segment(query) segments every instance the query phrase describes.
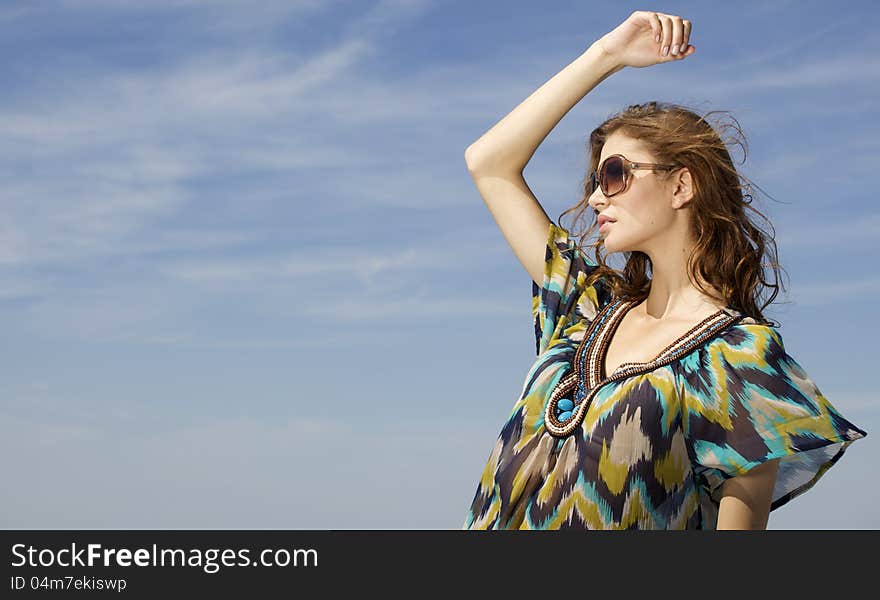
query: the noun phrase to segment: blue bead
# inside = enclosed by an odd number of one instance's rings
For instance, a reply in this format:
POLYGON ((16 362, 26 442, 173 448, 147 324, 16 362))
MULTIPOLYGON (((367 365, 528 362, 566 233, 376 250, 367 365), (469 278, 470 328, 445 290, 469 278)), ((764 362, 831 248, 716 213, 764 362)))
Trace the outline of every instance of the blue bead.
POLYGON ((563 411, 570 411, 573 409, 574 405, 573 401, 569 399, 561 399, 558 403, 558 408, 563 411))
POLYGON ((567 420, 571 417, 572 413, 571 411, 566 411, 559 414, 558 419, 558 420, 562 421, 566 421, 567 420))

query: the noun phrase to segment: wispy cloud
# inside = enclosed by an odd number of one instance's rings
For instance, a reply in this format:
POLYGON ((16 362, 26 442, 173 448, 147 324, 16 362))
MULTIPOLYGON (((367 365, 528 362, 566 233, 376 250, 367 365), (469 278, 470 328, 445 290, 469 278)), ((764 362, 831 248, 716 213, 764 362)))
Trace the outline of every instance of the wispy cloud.
MULTIPOLYGON (((465 147, 576 55, 590 33, 562 10, 515 2, 505 19, 488 18, 471 4, 399 0, 364 3, 272 0, 265 2, 62 0, 0 6, 4 44, 17 59, 3 66, 7 90, 0 102, 0 296, 8 372, 0 384, 0 449, 33 448, 8 476, 24 484, 0 500, 0 512, 19 525, 339 526, 424 525, 426 512, 458 526, 496 429, 476 430, 474 397, 503 416, 533 353, 528 280, 474 187, 462 161, 465 147), (321 385, 338 391, 331 371, 338 363, 360 368, 344 401, 311 393, 321 385), (408 481, 398 503, 374 476, 379 468, 408 481), (142 502, 157 490, 176 489, 176 504, 145 512, 142 502), (367 491, 356 506, 345 500, 314 504, 314 489, 331 490, 323 497, 346 498, 345 486, 367 491), (430 396, 413 403, 411 395, 436 357, 430 396), (491 344, 493 348, 466 360, 458 344, 491 344), (63 514, 48 484, 72 490, 63 514), (114 487, 103 478, 105 472, 140 474, 114 487), (94 466, 86 481, 74 480, 77 463, 94 466), (500 383, 485 373, 510 373, 510 385, 500 383), (246 524, 241 505, 264 519, 246 524), (407 422, 395 421, 406 399, 407 422)), ((795 307, 837 301, 843 284, 852 300, 870 302, 880 285, 869 273, 879 223, 868 186, 879 152, 872 110, 877 85, 875 35, 857 10, 829 18, 813 5, 784 27, 757 12, 786 10, 779 2, 701 21, 703 61, 623 71, 591 93, 545 141, 525 174, 549 214, 556 214, 577 196, 588 131, 612 112, 644 99, 690 100, 742 116, 756 145, 750 175, 784 204, 777 240, 786 266, 829 251, 847 269, 792 289, 795 307), (828 201, 830 188, 847 195, 847 210, 828 201), (813 241, 830 236, 845 242, 823 249, 813 241), (743 31, 743 42, 729 42, 731 27, 743 31), (815 49, 828 36, 833 47, 815 49)), ((866 406, 868 382, 854 381, 853 406, 866 406)))
POLYGON ((840 305, 842 296, 842 290, 845 290, 846 301, 856 301, 874 297, 880 293, 880 278, 871 275, 863 278, 854 277, 847 279, 840 277, 830 278, 821 282, 800 284, 793 286, 789 294, 797 305, 808 306, 813 306, 831 304, 840 305))
MULTIPOLYGON (((84 64, 54 83, 53 90, 45 83, 37 83, 47 91, 36 101, 0 110, 0 152, 10 164, 29 165, 29 172, 45 176, 6 175, 4 183, 7 212, 2 257, 4 263, 16 265, 49 261, 76 260, 127 241, 159 219, 184 209, 195 193, 193 183, 236 173, 284 171, 333 165, 341 168, 355 164, 364 153, 335 143, 327 133, 332 124, 332 111, 316 121, 309 113, 322 108, 319 89, 346 81, 358 63, 372 52, 375 39, 385 29, 400 25, 394 20, 423 6, 418 2, 380 2, 360 18, 356 37, 344 38, 306 58, 266 49, 194 52, 168 64, 138 71, 87 71, 84 64), (287 122, 288 133, 281 134, 278 124, 287 122)), ((189 7, 199 3, 175 2, 165 8, 189 7)), ((316 2, 298 4, 297 9, 315 9, 316 2)), ((137 3, 125 3, 116 9, 139 9, 137 3)), ((336 95, 336 90, 324 89, 323 96, 336 95)))
POLYGON ((845 219, 830 222, 818 219, 813 219, 807 222, 791 223, 789 227, 777 234, 776 239, 781 251, 790 249, 802 254, 820 253, 825 254, 833 253, 838 254, 853 253, 867 249, 876 252, 880 243, 880 214, 869 213, 856 216, 846 215, 845 219), (840 240, 845 243, 823 243, 828 240, 840 240))
POLYGON ((6 474, 30 491, 27 505, 7 495, 0 513, 3 527, 119 528, 210 527, 377 528, 458 528, 462 522, 479 468, 472 459, 489 450, 482 432, 461 422, 452 423, 436 418, 426 421, 389 423, 381 427, 361 427, 340 419, 286 416, 269 420, 246 417, 201 420, 195 423, 142 433, 79 425, 52 425, 0 414, 0 451, 9 456, 22 447, 29 447, 29 461, 12 461, 6 474), (154 510, 142 510, 142 502, 174 489, 175 503, 154 503, 154 510), (411 499, 429 494, 438 504, 432 516, 424 513, 426 505, 411 499), (138 474, 121 485, 107 477, 108 473, 133 473, 138 474), (66 510, 58 514, 55 488, 67 489, 64 499, 66 510), (377 469, 394 476, 396 493, 389 495, 388 478, 376 478, 377 469), (461 476, 438 487, 451 465, 461 476), (358 489, 358 502, 351 503, 351 489, 358 489), (455 444, 451 444, 450 430, 455 429, 455 444))

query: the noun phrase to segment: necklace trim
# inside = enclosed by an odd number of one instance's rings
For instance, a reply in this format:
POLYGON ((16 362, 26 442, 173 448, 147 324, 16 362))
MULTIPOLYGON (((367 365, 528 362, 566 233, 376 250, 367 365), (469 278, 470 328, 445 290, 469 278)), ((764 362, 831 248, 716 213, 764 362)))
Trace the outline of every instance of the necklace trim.
POLYGON ((576 351, 572 363, 573 369, 557 382, 545 409, 544 419, 546 430, 556 437, 566 437, 580 426, 594 396, 603 385, 637 374, 650 371, 673 362, 736 321, 753 322, 734 309, 724 308, 704 319, 663 349, 655 358, 647 362, 630 361, 623 363, 609 376, 603 377, 605 354, 616 329, 625 314, 642 299, 625 300, 619 299, 606 305, 592 321, 576 351))

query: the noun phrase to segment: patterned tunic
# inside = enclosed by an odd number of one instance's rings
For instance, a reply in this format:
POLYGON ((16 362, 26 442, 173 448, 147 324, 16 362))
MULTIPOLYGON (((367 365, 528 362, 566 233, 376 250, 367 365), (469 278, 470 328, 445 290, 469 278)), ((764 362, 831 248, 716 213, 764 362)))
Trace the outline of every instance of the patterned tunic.
POLYGON ((693 328, 647 363, 626 362, 608 376, 604 372, 605 351, 619 321, 639 300, 613 299, 603 280, 586 287, 585 279, 597 266, 574 246, 568 231, 551 222, 547 243, 545 269, 541 289, 534 282, 532 303, 538 358, 525 377, 524 387, 490 453, 462 529, 716 529, 723 482, 771 459, 781 459, 772 495, 771 512, 810 489, 854 441, 868 434, 841 416, 786 350, 780 332, 730 308, 722 309, 693 328))

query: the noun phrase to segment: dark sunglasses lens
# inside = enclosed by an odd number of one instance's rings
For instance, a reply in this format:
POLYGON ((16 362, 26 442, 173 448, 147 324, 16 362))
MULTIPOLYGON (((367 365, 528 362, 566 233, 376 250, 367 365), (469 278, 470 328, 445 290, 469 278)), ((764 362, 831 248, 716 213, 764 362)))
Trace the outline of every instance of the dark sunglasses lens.
POLYGON ((607 195, 618 193, 624 186, 624 175, 623 162, 620 157, 615 156, 606 159, 602 167, 601 177, 603 192, 607 195))

